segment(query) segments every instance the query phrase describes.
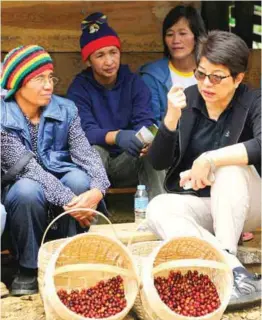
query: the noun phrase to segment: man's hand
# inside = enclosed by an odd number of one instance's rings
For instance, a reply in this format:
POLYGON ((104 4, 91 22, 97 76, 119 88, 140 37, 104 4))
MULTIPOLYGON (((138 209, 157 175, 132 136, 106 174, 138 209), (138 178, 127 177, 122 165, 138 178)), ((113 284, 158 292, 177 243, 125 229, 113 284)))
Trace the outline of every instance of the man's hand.
POLYGON ((132 130, 120 130, 116 136, 116 145, 117 145, 131 155, 131 156, 138 157, 143 147, 143 143, 136 137, 136 131, 132 130))
MULTIPOLYGON (((95 188, 80 194, 80 195, 73 198, 68 204, 63 207, 65 211, 66 210, 82 208, 87 208, 96 209, 98 203, 102 200, 103 196, 100 190, 95 188)), ((85 226, 90 226, 91 222, 94 220, 95 214, 96 213, 80 210, 79 211, 73 212, 71 214, 80 224, 82 227, 85 226)))
POLYGON ((139 157, 143 157, 143 156, 147 155, 149 149, 151 145, 152 144, 147 144, 149 145, 145 145, 141 151, 139 157))

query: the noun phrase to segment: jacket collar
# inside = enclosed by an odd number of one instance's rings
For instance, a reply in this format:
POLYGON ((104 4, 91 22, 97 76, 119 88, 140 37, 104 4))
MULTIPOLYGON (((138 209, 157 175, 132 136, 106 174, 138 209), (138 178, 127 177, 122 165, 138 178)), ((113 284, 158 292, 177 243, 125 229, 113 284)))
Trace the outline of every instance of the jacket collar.
MULTIPOLYGON (((2 119, 2 125, 8 128, 10 128, 18 130, 22 130, 26 127, 26 122, 23 114, 20 108, 14 99, 13 101, 3 102, 2 100, 2 108, 3 108, 2 112, 4 113, 2 119)), ((51 118, 58 121, 62 121, 62 114, 58 103, 54 95, 53 95, 49 104, 45 107, 41 117, 47 118, 51 118)))

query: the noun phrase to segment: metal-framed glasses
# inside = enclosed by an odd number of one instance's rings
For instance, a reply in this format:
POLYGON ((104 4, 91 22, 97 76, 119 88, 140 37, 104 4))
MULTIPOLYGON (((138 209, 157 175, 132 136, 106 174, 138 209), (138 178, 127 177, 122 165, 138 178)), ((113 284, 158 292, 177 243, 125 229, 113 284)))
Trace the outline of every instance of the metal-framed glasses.
POLYGON ((205 73, 200 71, 197 69, 195 69, 194 72, 195 78, 200 81, 204 81, 207 76, 212 84, 217 84, 221 83, 222 80, 226 78, 233 76, 231 75, 225 76, 221 76, 213 74, 205 74, 205 73))
POLYGON ((50 84, 54 86, 59 82, 59 79, 57 77, 51 76, 50 75, 47 79, 45 76, 41 76, 41 75, 31 79, 30 82, 44 87, 46 84, 46 83, 50 84))

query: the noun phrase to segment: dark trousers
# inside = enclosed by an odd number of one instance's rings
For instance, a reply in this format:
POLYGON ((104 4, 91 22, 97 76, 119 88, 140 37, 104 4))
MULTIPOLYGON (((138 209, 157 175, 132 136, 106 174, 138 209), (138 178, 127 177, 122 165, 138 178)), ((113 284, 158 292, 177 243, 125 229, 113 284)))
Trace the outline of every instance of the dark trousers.
MULTIPOLYGON (((33 180, 24 178, 17 181, 10 187, 4 198, 4 203, 7 213, 8 226, 12 240, 13 247, 20 266, 28 268, 37 268, 37 260, 38 252, 44 232, 48 224, 48 212, 50 209, 50 204, 46 199, 41 185, 33 180)), ((63 184, 68 187, 77 195, 87 191, 90 187, 90 177, 82 170, 76 169, 66 174, 60 179, 63 184)), ((84 232, 86 229, 81 229, 75 219, 70 216, 66 216, 58 220, 57 238, 75 235, 80 232, 84 232)), ((64 211, 60 207, 60 212, 64 211)))

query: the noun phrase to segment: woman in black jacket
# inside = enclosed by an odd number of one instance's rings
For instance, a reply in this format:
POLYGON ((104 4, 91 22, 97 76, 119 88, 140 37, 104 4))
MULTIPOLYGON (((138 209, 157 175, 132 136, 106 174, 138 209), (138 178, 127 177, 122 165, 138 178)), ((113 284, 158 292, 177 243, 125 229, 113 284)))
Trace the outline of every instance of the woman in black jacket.
POLYGON ((260 90, 249 90, 245 85, 241 84, 247 67, 249 51, 244 41, 234 34, 215 30, 199 40, 197 51, 197 67, 195 71, 197 85, 189 87, 184 91, 178 87, 173 87, 168 94, 168 101, 167 112, 149 152, 149 157, 154 168, 160 170, 169 168, 165 181, 165 188, 169 194, 160 195, 152 200, 148 206, 147 215, 149 225, 161 237, 165 239, 177 235, 191 234, 190 227, 182 216, 193 218, 199 225, 208 239, 214 243, 217 242, 225 252, 232 267, 235 281, 230 305, 242 305, 261 299, 261 280, 248 273, 235 256, 237 252, 237 244, 243 229, 253 230, 260 225, 260 180, 259 175, 261 159, 261 98, 260 90))

